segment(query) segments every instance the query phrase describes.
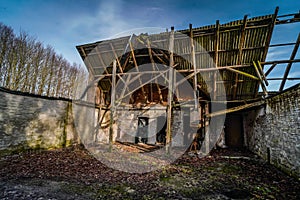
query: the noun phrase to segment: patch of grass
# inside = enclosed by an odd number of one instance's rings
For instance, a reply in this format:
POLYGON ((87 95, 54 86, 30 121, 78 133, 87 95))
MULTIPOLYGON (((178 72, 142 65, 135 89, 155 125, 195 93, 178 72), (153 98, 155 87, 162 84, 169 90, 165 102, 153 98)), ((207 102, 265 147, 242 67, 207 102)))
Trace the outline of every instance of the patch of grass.
POLYGON ((225 164, 222 168, 222 172, 226 174, 235 174, 241 171, 241 168, 238 166, 227 164, 225 164))

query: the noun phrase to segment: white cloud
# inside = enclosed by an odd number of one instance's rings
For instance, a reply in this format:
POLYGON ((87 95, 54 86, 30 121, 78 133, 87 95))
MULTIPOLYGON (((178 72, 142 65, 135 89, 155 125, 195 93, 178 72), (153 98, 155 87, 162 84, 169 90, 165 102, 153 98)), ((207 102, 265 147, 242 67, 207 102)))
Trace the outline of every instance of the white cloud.
POLYGON ((288 59, 287 55, 289 55, 290 51, 288 50, 275 50, 277 49, 273 50, 271 52, 271 50, 268 52, 266 60, 269 61, 271 61, 283 59, 288 59))
POLYGON ((118 33, 129 29, 134 27, 130 19, 126 19, 122 14, 123 11, 122 8, 123 1, 101 1, 96 12, 92 14, 84 12, 78 15, 74 18, 65 22, 68 32, 77 34, 77 38, 83 39, 87 42, 91 40, 100 40, 108 38, 118 33))
POLYGON ((293 71, 295 72, 290 72, 288 77, 291 78, 300 78, 300 71, 293 71))

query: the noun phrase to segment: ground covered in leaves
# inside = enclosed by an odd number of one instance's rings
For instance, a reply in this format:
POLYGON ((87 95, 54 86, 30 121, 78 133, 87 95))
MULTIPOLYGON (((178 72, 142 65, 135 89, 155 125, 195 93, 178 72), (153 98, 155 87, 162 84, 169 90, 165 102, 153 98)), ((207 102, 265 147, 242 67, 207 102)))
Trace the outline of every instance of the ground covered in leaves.
POLYGON ((74 147, 65 149, 48 151, 30 152, 0 158, 0 199, 65 199, 170 199, 300 199, 300 186, 299 181, 281 172, 274 167, 264 162, 254 155, 244 150, 216 150, 212 152, 210 156, 200 159, 196 156, 185 154, 173 164, 156 171, 144 174, 134 174, 126 173, 110 169, 94 158, 85 150, 81 147, 74 147))

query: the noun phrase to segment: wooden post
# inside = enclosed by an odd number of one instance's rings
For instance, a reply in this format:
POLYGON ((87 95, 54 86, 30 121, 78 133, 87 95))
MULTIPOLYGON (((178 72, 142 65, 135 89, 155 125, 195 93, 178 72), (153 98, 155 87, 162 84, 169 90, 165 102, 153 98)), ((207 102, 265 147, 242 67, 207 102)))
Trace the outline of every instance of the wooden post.
MULTIPOLYGON (((288 75, 292 65, 292 62, 289 62, 287 66, 284 74, 283 79, 281 83, 279 91, 282 91, 284 88, 284 86, 286 82, 288 75)), ((293 60, 295 57, 297 53, 299 47, 300 39, 300 34, 299 32, 297 40, 292 53, 290 57, 290 60, 293 60)))
POLYGON ((205 152, 207 155, 210 151, 210 133, 208 133, 212 130, 208 129, 207 131, 207 127, 209 127, 208 124, 209 126, 208 122, 209 124, 209 118, 207 118, 207 116, 209 113, 209 105, 206 101, 204 108, 205 107, 204 113, 205 111, 204 120, 204 125, 205 141, 205 152))
POLYGON ((113 139, 113 128, 114 120, 115 104, 115 94, 116 78, 116 66, 117 64, 115 59, 113 62, 112 79, 111 95, 111 99, 110 114, 110 121, 109 138, 109 151, 113 150, 112 149, 113 139))
POLYGON ((198 102, 197 91, 197 75, 196 71, 197 71, 196 63, 195 52, 193 36, 192 24, 189 24, 190 34, 191 51, 192 61, 192 63, 194 71, 194 79, 193 83, 194 89, 194 97, 195 103, 194 108, 197 109, 198 102))
MULTIPOLYGON (((219 67, 218 66, 218 50, 219 44, 218 46, 219 40, 219 31, 220 27, 219 20, 216 21, 215 39, 215 44, 214 46, 215 54, 214 58, 215 68, 219 67)), ((217 96, 217 71, 214 71, 213 74, 213 100, 216 100, 217 96)))
POLYGON ((172 109, 173 91, 173 80, 174 72, 173 68, 174 62, 173 58, 174 40, 174 27, 171 27, 170 37, 169 44, 170 61, 169 62, 169 68, 168 87, 168 99, 167 118, 167 124, 166 143, 166 153, 169 154, 171 150, 171 146, 172 130, 172 109))
POLYGON ((253 60, 253 65, 257 75, 260 81, 261 86, 265 96, 269 95, 268 94, 267 90, 265 86, 261 75, 257 66, 255 62, 253 60))

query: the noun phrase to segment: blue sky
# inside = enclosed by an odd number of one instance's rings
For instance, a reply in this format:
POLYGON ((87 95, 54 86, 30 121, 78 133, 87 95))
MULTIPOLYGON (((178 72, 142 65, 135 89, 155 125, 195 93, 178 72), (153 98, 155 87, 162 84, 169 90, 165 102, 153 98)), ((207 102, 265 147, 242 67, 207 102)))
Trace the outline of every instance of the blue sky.
MULTIPOLYGON (((177 29, 187 29, 190 22, 195 27, 213 24, 219 19, 222 24, 233 20, 242 19, 245 14, 252 17, 274 13, 275 7, 280 6, 279 15, 298 12, 300 9, 300 0, 230 0, 232 1, 220 0, 193 1, 185 0, 154 0, 150 1, 136 0, 45 0, 0 0, 0 21, 6 25, 11 26, 16 32, 23 30, 40 41, 47 45, 53 46, 56 52, 62 54, 65 58, 71 62, 83 63, 75 47, 76 45, 83 44, 109 38, 118 33, 136 28, 151 27, 158 27, 164 30, 173 26, 177 29)), ((279 27, 275 29, 272 43, 289 42, 295 42, 300 29, 300 23, 291 26, 279 27)), ((268 60, 281 59, 288 59, 290 52, 287 51, 290 49, 270 51, 268 60)), ((300 75, 300 69, 293 73, 300 75)))

